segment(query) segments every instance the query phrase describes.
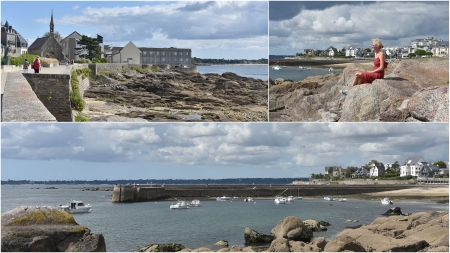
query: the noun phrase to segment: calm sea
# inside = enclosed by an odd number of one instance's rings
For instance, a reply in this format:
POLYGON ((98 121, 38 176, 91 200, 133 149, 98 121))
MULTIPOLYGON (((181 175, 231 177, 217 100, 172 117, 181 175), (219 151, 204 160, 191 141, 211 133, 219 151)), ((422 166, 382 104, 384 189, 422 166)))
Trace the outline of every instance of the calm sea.
POLYGON ((334 69, 331 73, 328 68, 318 68, 304 69, 300 69, 297 67, 285 67, 287 68, 283 68, 280 70, 275 70, 271 68, 269 68, 269 76, 273 81, 277 78, 289 79, 295 82, 302 80, 310 76, 321 76, 326 75, 332 73, 337 73, 341 74, 343 71, 343 69, 334 69))
POLYGON ((201 74, 212 73, 216 73, 220 75, 226 72, 232 72, 240 76, 248 77, 258 79, 265 81, 269 80, 268 79, 268 65, 212 65, 210 66, 197 66, 198 72, 201 74))
MULTIPOLYGON (((296 216, 302 220, 311 219, 328 221, 332 224, 326 232, 315 232, 314 237, 325 237, 328 241, 339 234, 345 227, 371 223, 376 218, 393 206, 382 206, 379 199, 371 201, 348 199, 348 202, 328 202, 321 199, 304 199, 282 205, 275 204, 273 200, 257 200, 253 202, 244 202, 242 198, 227 202, 203 201, 201 207, 192 207, 186 210, 170 210, 169 205, 175 202, 169 201, 148 202, 125 204, 111 204, 111 192, 99 191, 81 191, 81 187, 89 185, 51 185, 59 189, 45 189, 48 185, 1 185, 1 211, 5 212, 19 206, 57 206, 65 203, 71 199, 81 200, 92 205, 94 210, 90 213, 80 214, 74 214, 75 220, 81 225, 88 227, 94 233, 102 233, 106 241, 107 251, 134 251, 149 244, 158 243, 179 243, 189 248, 206 247, 218 251, 211 245, 220 240, 227 240, 231 246, 236 245, 244 248, 244 229, 248 227, 269 235, 271 230, 281 220, 290 215, 296 216), (346 223, 346 219, 359 220, 355 223, 346 223)), ((403 201, 397 201, 393 198, 394 206, 401 207, 403 213, 412 213, 422 211, 449 211, 449 204, 437 204, 429 202, 403 201)))

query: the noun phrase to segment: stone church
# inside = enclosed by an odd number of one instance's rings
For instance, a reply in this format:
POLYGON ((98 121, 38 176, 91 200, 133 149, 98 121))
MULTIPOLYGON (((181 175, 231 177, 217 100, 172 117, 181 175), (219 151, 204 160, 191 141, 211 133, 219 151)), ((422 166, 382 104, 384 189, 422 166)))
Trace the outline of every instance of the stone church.
POLYGON ((50 55, 50 58, 54 58, 60 61, 65 60, 64 57, 63 50, 61 46, 54 36, 54 29, 53 14, 53 10, 51 14, 50 29, 50 35, 47 37, 38 38, 29 46, 28 51, 29 54, 33 54, 38 55, 42 57, 47 57, 45 56, 50 55))

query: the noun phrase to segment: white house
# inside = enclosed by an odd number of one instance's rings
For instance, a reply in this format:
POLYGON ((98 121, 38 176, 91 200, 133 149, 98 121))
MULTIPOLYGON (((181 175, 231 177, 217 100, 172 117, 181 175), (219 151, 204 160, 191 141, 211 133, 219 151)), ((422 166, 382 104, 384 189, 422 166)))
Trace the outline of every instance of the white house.
POLYGON ((400 168, 400 175, 401 177, 410 175, 413 176, 418 176, 421 168, 423 165, 420 163, 425 161, 423 159, 422 157, 408 157, 400 168))
POLYGON ((138 49, 131 41, 124 47, 113 47, 112 50, 112 63, 122 63, 137 64, 141 64, 141 50, 138 49))
POLYGON ((370 171, 370 177, 375 177, 384 176, 385 174, 385 167, 382 163, 378 166, 377 167, 374 163, 370 164, 371 167, 369 173, 370 171))

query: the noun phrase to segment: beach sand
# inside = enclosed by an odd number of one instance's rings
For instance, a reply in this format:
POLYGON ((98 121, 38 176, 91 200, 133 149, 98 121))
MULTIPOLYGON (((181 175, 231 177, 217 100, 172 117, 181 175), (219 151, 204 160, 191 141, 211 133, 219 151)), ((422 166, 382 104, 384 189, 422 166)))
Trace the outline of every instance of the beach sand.
POLYGON ((368 196, 379 197, 393 196, 398 197, 415 198, 415 197, 419 198, 434 197, 449 197, 449 188, 448 186, 436 187, 431 187, 423 186, 425 187, 420 187, 409 189, 397 190, 380 192, 372 193, 365 193, 364 195, 368 196))

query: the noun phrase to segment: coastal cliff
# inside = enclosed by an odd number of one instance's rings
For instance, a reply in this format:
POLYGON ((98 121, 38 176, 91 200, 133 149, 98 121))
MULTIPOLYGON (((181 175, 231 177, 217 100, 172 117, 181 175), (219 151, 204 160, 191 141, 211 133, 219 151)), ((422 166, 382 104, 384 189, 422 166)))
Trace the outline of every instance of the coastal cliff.
POLYGON ((91 83, 91 87, 83 94, 88 107, 80 114, 88 117, 92 121, 137 121, 141 122, 154 121, 171 121, 180 122, 191 121, 214 122, 267 122, 268 115, 267 110, 267 94, 268 88, 267 81, 239 76, 229 71, 221 75, 215 74, 186 73, 181 71, 171 71, 138 73, 133 70, 124 74, 106 75, 100 75, 91 83))
POLYGON ((376 80, 371 84, 363 84, 352 87, 354 76, 356 72, 372 70, 372 66, 350 63, 344 70, 342 74, 331 74, 323 76, 309 77, 304 80, 297 82, 286 81, 282 79, 270 80, 269 87, 269 121, 289 122, 293 121, 312 122, 361 122, 365 121, 378 122, 448 122, 449 108, 448 90, 449 80, 449 65, 448 58, 431 58, 427 59, 413 59, 394 61, 389 64, 385 74, 385 78, 376 80), (342 95, 339 90, 348 90, 348 95, 342 95))
POLYGON ((66 212, 53 207, 22 206, 1 214, 1 251, 26 252, 32 251, 37 252, 54 252, 58 251, 87 252, 106 252, 106 247, 104 238, 102 234, 92 234, 88 228, 79 225, 70 214, 66 212))

